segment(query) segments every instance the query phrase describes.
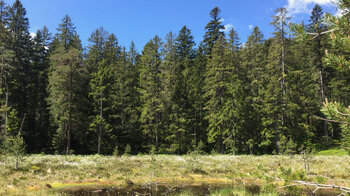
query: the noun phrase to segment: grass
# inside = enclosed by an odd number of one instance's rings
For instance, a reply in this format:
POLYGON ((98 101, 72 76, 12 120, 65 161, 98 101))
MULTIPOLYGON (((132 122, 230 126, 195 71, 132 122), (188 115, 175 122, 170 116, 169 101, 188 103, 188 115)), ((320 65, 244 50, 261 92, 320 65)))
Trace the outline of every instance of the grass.
POLYGON ((349 152, 343 149, 330 149, 328 150, 324 150, 317 153, 318 155, 331 156, 348 156, 349 154, 349 152))
MULTIPOLYGON (((24 158, 18 170, 14 169, 11 161, 0 161, 0 195, 60 195, 62 190, 84 187, 126 186, 127 184, 166 183, 187 183, 227 184, 237 186, 253 184, 259 186, 263 192, 278 190, 276 188, 289 184, 294 180, 300 180, 317 182, 325 184, 336 184, 341 186, 350 187, 350 156, 316 156, 311 160, 309 172, 304 170, 304 163, 301 156, 238 156, 218 155, 196 156, 148 155, 116 157, 112 156, 101 156, 97 155, 87 156, 75 155, 71 156, 51 155, 31 155, 24 158), (275 180, 282 177, 283 181, 275 180)), ((226 192, 235 191, 245 191, 244 190, 221 190, 226 192)), ((216 195, 226 195, 221 192, 216 195)), ((232 195, 241 195, 237 193, 232 195)))

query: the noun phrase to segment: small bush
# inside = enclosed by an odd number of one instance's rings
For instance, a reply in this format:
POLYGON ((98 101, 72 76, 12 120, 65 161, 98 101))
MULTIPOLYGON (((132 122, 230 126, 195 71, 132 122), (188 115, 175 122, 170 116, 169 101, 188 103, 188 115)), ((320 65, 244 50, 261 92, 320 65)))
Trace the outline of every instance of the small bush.
POLYGON ((15 136, 7 136, 4 141, 3 143, 3 147, 2 152, 6 157, 14 157, 14 161, 15 169, 17 169, 19 168, 19 164, 21 163, 23 158, 25 154, 25 146, 22 135, 19 133, 15 136))
POLYGON ((131 151, 131 147, 128 143, 125 148, 124 154, 125 156, 129 156, 130 155, 132 150, 131 151))
POLYGON ((115 146, 113 153, 113 156, 118 156, 119 154, 118 146, 115 146))

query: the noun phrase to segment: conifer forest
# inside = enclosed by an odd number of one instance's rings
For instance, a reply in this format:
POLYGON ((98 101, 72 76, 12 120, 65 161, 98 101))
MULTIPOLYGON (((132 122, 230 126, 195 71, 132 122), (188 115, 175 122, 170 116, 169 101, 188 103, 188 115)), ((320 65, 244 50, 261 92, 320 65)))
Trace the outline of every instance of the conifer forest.
POLYGON ((226 33, 221 19, 225 14, 216 6, 209 13, 211 20, 203 27, 205 33, 200 43, 195 43, 190 27, 184 25, 179 32, 169 32, 165 37, 153 36, 140 52, 132 41, 128 47, 120 44, 117 36, 101 27, 92 32, 87 45, 83 45, 73 21, 68 15, 63 17, 55 35, 45 26, 32 36, 29 30, 30 25, 25 8, 20 0, 10 4, 0 0, 0 139, 1 153, 54 154, 100 154, 107 155, 128 153, 133 154, 185 154, 192 152, 227 154, 250 154, 254 155, 299 153, 306 149, 322 150, 340 148, 350 152, 350 0, 340 0, 338 4, 341 15, 326 14, 320 5, 316 4, 306 22, 298 24, 292 22, 286 8, 276 9, 270 23, 274 28, 274 34, 267 36, 255 25, 246 42, 242 44, 238 32, 233 29, 226 33))

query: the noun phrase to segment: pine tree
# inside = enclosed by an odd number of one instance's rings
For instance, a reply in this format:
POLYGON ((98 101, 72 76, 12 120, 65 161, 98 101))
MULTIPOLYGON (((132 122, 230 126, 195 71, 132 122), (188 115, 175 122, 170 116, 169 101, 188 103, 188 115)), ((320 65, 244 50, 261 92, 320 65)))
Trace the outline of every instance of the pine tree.
POLYGON ((345 107, 350 105, 349 96, 349 85, 350 61, 349 57, 350 45, 350 39, 348 35, 350 30, 350 0, 340 0, 338 5, 342 15, 338 17, 328 14, 325 19, 330 25, 331 38, 330 41, 333 47, 333 51, 326 51, 326 56, 324 60, 327 65, 336 69, 336 74, 338 77, 333 79, 331 86, 336 86, 336 89, 332 90, 334 94, 332 98, 338 101, 330 102, 326 101, 323 106, 322 111, 327 117, 336 121, 340 123, 341 129, 342 130, 341 134, 342 136, 341 143, 344 148, 349 151, 350 147, 350 117, 350 107, 345 107))
POLYGON ((48 100, 50 104, 50 111, 58 128, 54 139, 54 145, 56 149, 60 151, 63 150, 64 140, 66 140, 65 151, 66 154, 71 154, 73 137, 75 135, 78 141, 83 139, 86 133, 84 133, 86 118, 84 109, 86 102, 86 96, 83 85, 85 84, 86 77, 85 74, 86 73, 85 68, 82 64, 82 53, 80 49, 81 44, 74 27, 69 16, 65 16, 58 28, 59 33, 56 36, 58 46, 55 46, 50 58, 49 91, 49 95, 48 100))

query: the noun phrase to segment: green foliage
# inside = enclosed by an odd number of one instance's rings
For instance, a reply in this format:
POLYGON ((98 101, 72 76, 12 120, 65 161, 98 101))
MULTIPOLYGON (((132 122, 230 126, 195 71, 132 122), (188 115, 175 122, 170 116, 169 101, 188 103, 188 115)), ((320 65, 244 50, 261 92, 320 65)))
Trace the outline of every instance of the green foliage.
POLYGON ((201 139, 195 148, 194 153, 201 154, 201 155, 205 154, 205 147, 206 147, 204 143, 203 143, 201 139))
POLYGON ((293 155, 297 153, 297 146, 292 139, 293 138, 290 138, 286 145, 286 149, 284 153, 289 155, 293 155))
POLYGON ((79 45, 80 41, 76 34, 68 16, 66 16, 59 28, 60 34, 57 35, 59 41, 50 58, 51 63, 50 65, 49 84, 48 88, 49 92, 48 102, 50 103, 50 111, 57 127, 57 131, 53 143, 54 147, 61 152, 65 148, 65 153, 69 154, 71 149, 72 137, 73 133, 77 139, 81 138, 85 133, 81 131, 86 127, 86 115, 84 111, 86 102, 87 94, 84 93, 84 88, 86 77, 86 72, 85 67, 82 66, 82 54, 79 45), (62 141, 66 140, 66 146, 62 141), (64 27, 69 29, 62 28, 64 27))
POLYGON ((113 152, 113 156, 119 156, 119 150, 117 145, 116 145, 113 152))
POLYGON ((124 151, 124 156, 127 156, 131 154, 132 152, 131 146, 128 144, 127 144, 124 151))
POLYGON ((317 155, 332 156, 345 156, 349 155, 349 152, 345 150, 341 149, 328 149, 330 150, 325 150, 317 152, 317 155))
POLYGON ((22 136, 19 131, 18 134, 13 136, 11 135, 9 135, 5 136, 4 140, 1 147, 1 154, 3 154, 8 157, 6 158, 8 159, 12 159, 10 160, 14 166, 14 167, 16 170, 18 169, 20 164, 22 161, 25 154, 26 154, 25 149, 25 144, 22 136))
POLYGON ((339 122, 341 124, 342 134, 342 145, 346 150, 350 150, 350 128, 349 124, 350 120, 350 106, 347 108, 342 104, 350 105, 350 101, 347 97, 349 97, 350 88, 348 84, 350 80, 349 75, 350 67, 349 58, 348 54, 350 50, 349 43, 350 43, 350 39, 347 35, 350 29, 349 20, 350 17, 349 12, 350 5, 348 0, 340 0, 339 3, 339 8, 342 13, 340 17, 333 16, 329 14, 326 16, 326 20, 329 25, 332 32, 330 38, 333 46, 334 52, 330 52, 326 51, 326 56, 324 60, 326 64, 335 68, 337 72, 338 77, 331 82, 331 86, 334 86, 335 100, 341 100, 342 103, 329 103, 327 99, 321 111, 329 118, 339 122))
POLYGON ((2 134, 14 136, 20 131, 30 153, 47 152, 84 153, 112 154, 115 148, 124 149, 128 144, 135 154, 146 152, 180 154, 191 152, 204 154, 212 151, 216 153, 245 154, 295 154, 301 146, 322 148, 339 147, 350 150, 349 108, 350 102, 349 73, 349 0, 339 0, 339 9, 344 13, 338 17, 327 14, 324 18, 322 7, 315 5, 308 24, 291 24, 288 29, 289 16, 285 8, 277 9, 271 23, 275 29, 273 37, 265 39, 258 27, 254 27, 246 43, 241 44, 237 33, 233 28, 225 35, 219 7, 212 9, 203 40, 197 47, 190 29, 186 26, 182 27, 177 36, 171 32, 165 37, 164 44, 157 35, 145 45, 140 56, 133 41, 128 51, 119 44, 117 37, 101 27, 92 32, 86 54, 69 15, 64 17, 53 40, 46 26, 32 38, 29 33, 29 22, 22 3, 18 0, 8 7, 2 0, 0 8, 0 121, 2 134), (288 37, 290 29, 294 35, 288 37))
POLYGON ((212 50, 213 49, 216 42, 220 37, 224 36, 223 30, 225 29, 224 25, 222 23, 220 15, 221 11, 220 8, 216 7, 212 9, 210 13, 210 16, 212 19, 206 26, 205 28, 206 32, 203 40, 205 52, 208 57, 210 57, 212 50))
POLYGON ((140 85, 140 95, 142 106, 140 120, 142 124, 143 131, 152 142, 156 149, 158 151, 162 133, 163 127, 164 106, 162 90, 163 90, 162 83, 162 74, 160 69, 161 63, 160 48, 161 50, 162 43, 159 37, 157 36, 148 42, 144 48, 143 53, 141 59, 140 77, 140 81, 144 81, 140 85))

